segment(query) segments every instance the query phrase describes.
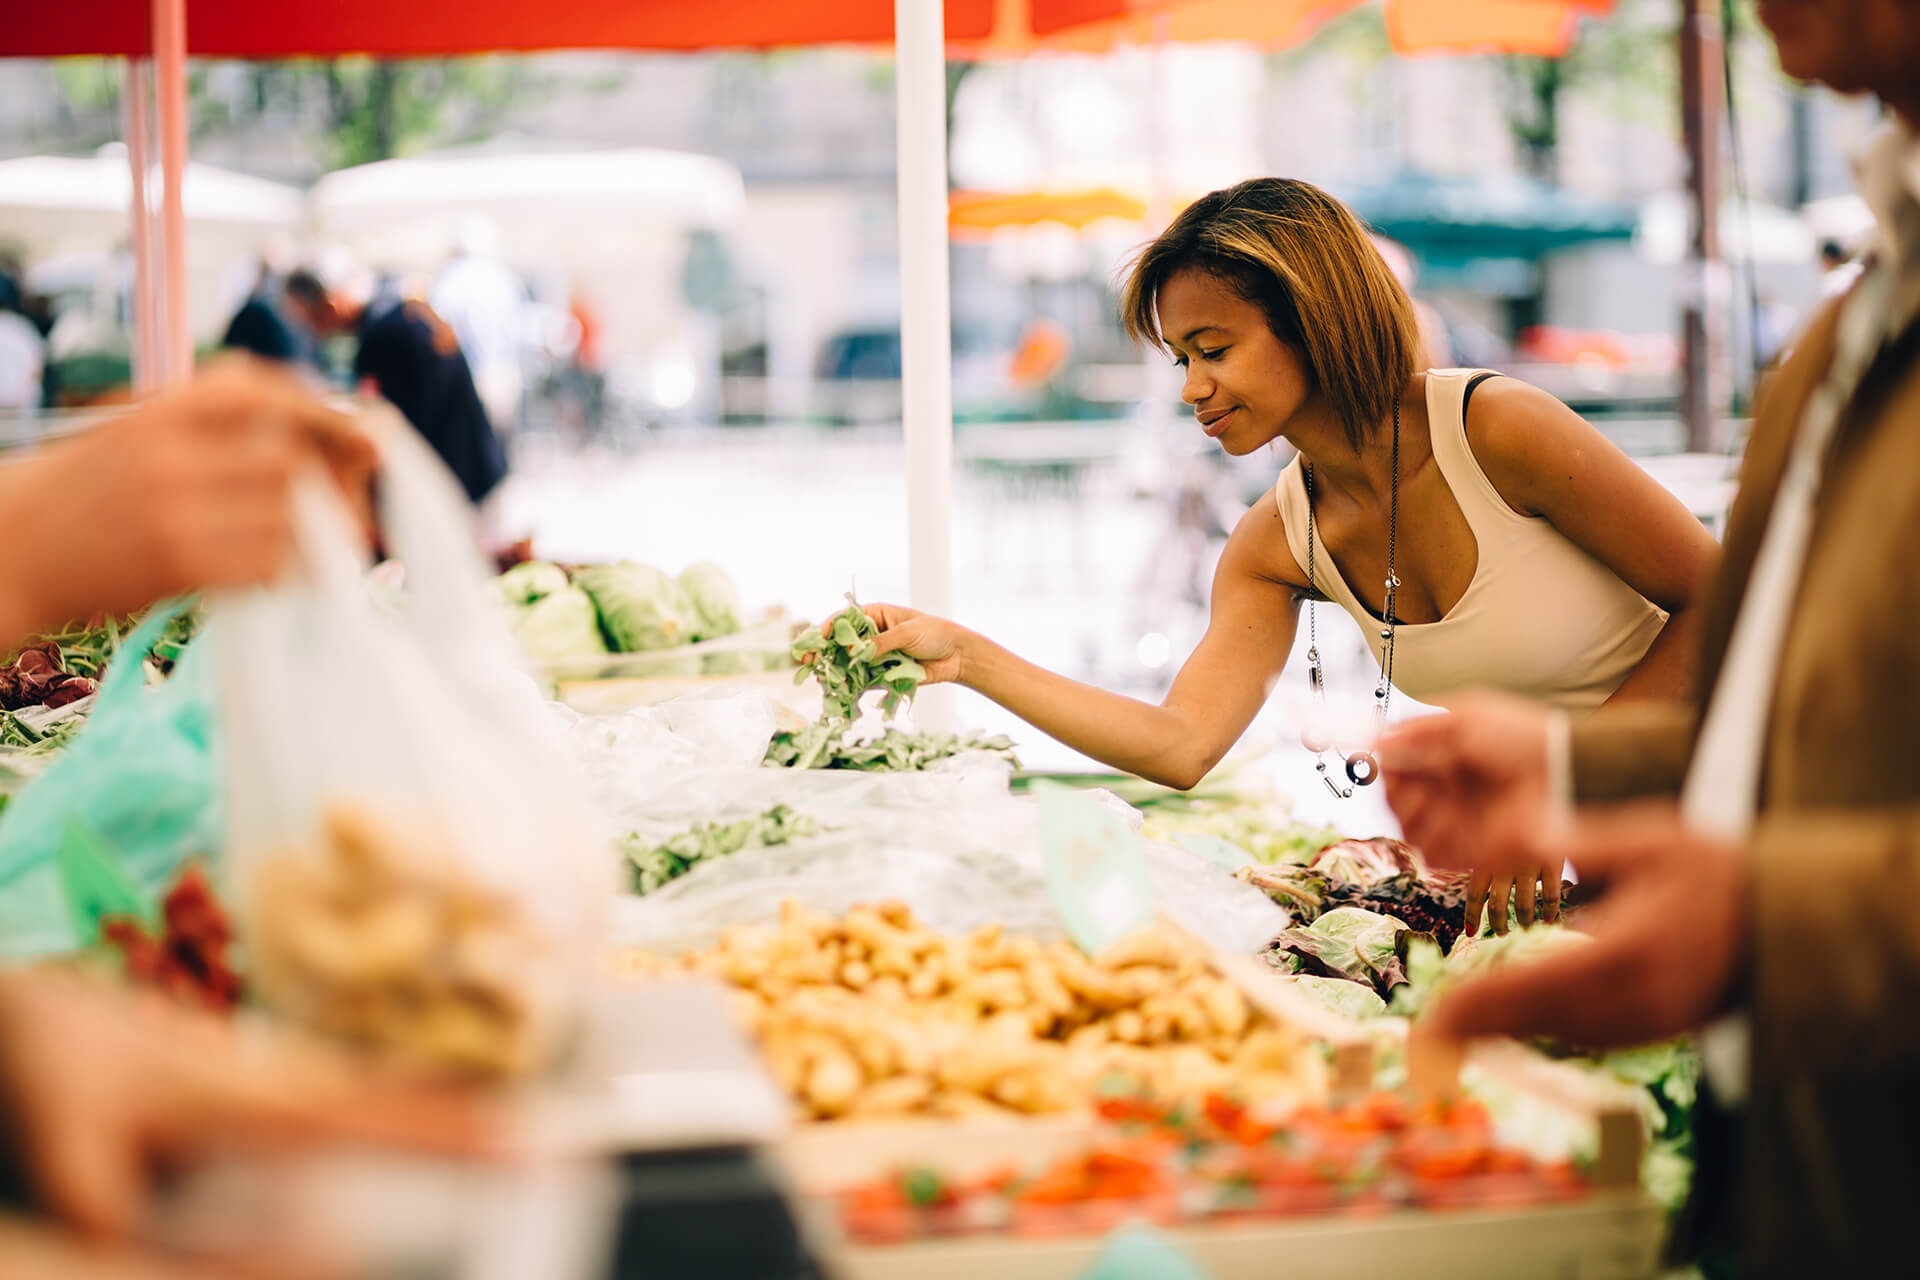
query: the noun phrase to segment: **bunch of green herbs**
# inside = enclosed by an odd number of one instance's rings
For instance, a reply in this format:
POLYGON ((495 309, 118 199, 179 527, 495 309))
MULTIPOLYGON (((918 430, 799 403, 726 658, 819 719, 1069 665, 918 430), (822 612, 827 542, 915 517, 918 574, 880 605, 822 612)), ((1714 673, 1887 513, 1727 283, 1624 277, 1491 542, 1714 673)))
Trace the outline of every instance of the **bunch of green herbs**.
POLYGON ((849 591, 847 608, 820 627, 809 627, 791 645, 792 660, 800 664, 794 683, 802 683, 811 676, 821 687, 822 711, 818 722, 798 732, 777 734, 767 754, 767 764, 803 769, 833 767, 835 759, 842 759, 844 737, 860 714, 860 700, 874 688, 886 690, 881 702, 882 715, 890 718, 903 703, 909 702, 927 673, 919 663, 902 652, 879 653, 877 642, 880 630, 849 591))
POLYGON ((1004 754, 1018 769, 1013 740, 1003 735, 988 736, 904 731, 893 727, 870 741, 850 743, 843 741, 844 728, 818 722, 797 732, 782 731, 773 737, 764 760, 770 766, 888 772, 921 771, 938 762, 967 752, 982 751, 1004 754))
POLYGON ((820 833, 820 824, 784 805, 777 805, 760 815, 731 822, 715 822, 697 826, 656 845, 634 834, 626 838, 623 851, 631 867, 631 889, 642 896, 686 874, 699 865, 752 848, 779 846, 820 833))
POLYGON ((874 688, 886 690, 881 703, 882 714, 890 719, 902 704, 910 702, 927 673, 919 663, 902 652, 879 653, 877 643, 880 630, 849 591, 848 606, 822 627, 807 628, 794 642, 790 653, 802 666, 794 681, 801 684, 810 674, 822 687, 822 723, 839 722, 848 727, 859 717, 861 697, 874 688))

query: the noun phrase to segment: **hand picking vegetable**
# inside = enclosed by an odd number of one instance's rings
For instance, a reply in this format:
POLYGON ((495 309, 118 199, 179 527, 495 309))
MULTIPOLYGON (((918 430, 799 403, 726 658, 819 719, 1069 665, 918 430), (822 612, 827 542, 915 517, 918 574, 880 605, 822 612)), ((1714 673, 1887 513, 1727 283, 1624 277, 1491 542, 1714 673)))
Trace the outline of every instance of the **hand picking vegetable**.
POLYGON ((775 737, 766 755, 769 764, 798 768, 856 767, 879 768, 882 764, 842 765, 835 763, 845 735, 859 715, 861 698, 875 687, 887 690, 881 704, 883 715, 891 717, 901 704, 910 700, 927 673, 918 662, 901 653, 880 654, 877 643, 879 628, 849 591, 847 608, 821 626, 807 628, 793 643, 790 654, 800 666, 794 681, 801 684, 811 675, 822 688, 822 714, 817 722, 796 734, 783 732, 775 737))
POLYGON ((901 652, 880 653, 876 642, 880 629, 849 591, 847 608, 819 628, 809 628, 793 643, 792 654, 804 666, 794 681, 801 684, 809 673, 820 683, 823 697, 823 723, 839 720, 849 725, 859 716, 859 700, 871 689, 884 686, 887 691, 880 705, 884 716, 891 717, 903 702, 909 702, 927 674, 919 662, 901 652))

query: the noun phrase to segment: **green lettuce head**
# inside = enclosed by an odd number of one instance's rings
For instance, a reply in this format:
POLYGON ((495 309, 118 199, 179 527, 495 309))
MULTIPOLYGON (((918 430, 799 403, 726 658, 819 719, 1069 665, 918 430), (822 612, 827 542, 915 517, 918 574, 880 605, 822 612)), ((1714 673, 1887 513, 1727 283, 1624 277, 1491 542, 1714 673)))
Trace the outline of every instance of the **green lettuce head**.
POLYGON ((566 572, 557 565, 544 562, 528 562, 513 567, 496 579, 496 584, 508 604, 517 606, 531 604, 557 592, 565 590, 569 584, 566 572))
POLYGON ((741 604, 737 588, 728 574, 717 564, 703 561, 688 567, 679 577, 678 584, 684 596, 691 606, 696 637, 703 640, 735 634, 741 629, 741 604))
POLYGON ((549 661, 606 654, 607 649, 594 603, 587 593, 572 585, 563 587, 518 610, 514 626, 515 635, 524 653, 533 659, 549 661))
POLYGON ((631 561, 582 569, 575 576, 575 584, 585 591, 598 609, 601 626, 612 648, 620 652, 644 652, 677 647, 690 643, 695 633, 691 607, 674 579, 658 569, 631 561))

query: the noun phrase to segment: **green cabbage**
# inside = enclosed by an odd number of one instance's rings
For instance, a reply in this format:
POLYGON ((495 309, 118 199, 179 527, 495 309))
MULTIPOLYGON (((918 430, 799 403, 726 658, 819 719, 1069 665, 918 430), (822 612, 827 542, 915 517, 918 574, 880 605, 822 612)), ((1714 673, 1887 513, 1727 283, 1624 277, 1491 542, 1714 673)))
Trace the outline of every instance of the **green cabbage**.
POLYGON ((517 606, 531 604, 549 595, 565 590, 569 584, 565 570, 554 564, 543 562, 528 562, 513 567, 497 578, 496 584, 508 604, 517 606))
POLYGON ((1360 1021, 1385 1015, 1387 1004, 1371 987, 1355 981, 1311 975, 1298 975, 1293 980, 1294 985, 1326 1008, 1351 1020, 1360 1021))
POLYGON ((555 660, 606 654, 607 649, 592 598, 577 587, 567 586, 517 610, 513 631, 524 653, 537 660, 555 660))
POLYGON ((1407 981, 1403 958, 1410 932, 1404 922, 1388 915, 1344 906, 1321 914, 1310 926, 1284 929, 1268 947, 1272 962, 1291 971, 1367 984, 1383 997, 1407 981))
POLYGON ((688 567, 679 577, 678 584, 693 611, 696 639, 705 640, 734 634, 741 629, 741 605, 737 588, 727 573, 717 564, 703 561, 688 567))
POLYGON ((645 652, 678 647, 689 643, 693 634, 692 610, 675 580, 660 570, 632 561, 581 569, 575 576, 575 583, 589 595, 598 610, 601 625, 612 648, 621 652, 645 652))

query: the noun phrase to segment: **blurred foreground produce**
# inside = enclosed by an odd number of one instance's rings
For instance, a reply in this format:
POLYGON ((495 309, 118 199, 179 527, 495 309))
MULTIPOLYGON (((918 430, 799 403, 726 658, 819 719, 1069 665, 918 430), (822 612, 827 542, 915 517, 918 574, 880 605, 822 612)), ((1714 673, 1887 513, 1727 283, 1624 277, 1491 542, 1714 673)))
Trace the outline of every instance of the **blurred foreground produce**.
POLYGON ((1230 1099, 1214 1094, 1193 1105, 1173 1106, 1137 1097, 1115 1096, 1099 1104, 1111 1131, 1089 1148, 1038 1165, 1014 1154, 998 1172, 966 1180, 951 1179, 936 1166, 901 1167, 839 1196, 842 1223, 853 1238, 867 1245, 896 1244, 927 1237, 1006 1232, 1025 1237, 1105 1233, 1128 1219, 1164 1225, 1310 1214, 1379 1214, 1395 1208, 1508 1208, 1577 1199, 1588 1187, 1570 1162, 1548 1162, 1499 1143, 1486 1110, 1469 1100, 1413 1107, 1394 1095, 1374 1094, 1337 1107, 1305 1106, 1276 1121, 1262 1118, 1230 1099))
POLYGON ((821 1120, 922 1114, 954 1117, 1074 1111, 1088 1108, 1110 1087, 1139 1089, 1158 1099, 1196 1103, 1214 1093, 1265 1106, 1293 1106, 1323 1097, 1326 1067, 1317 1046, 1253 1007, 1234 983, 1214 971, 1207 949, 1189 935, 1160 924, 1132 934, 1092 960, 1065 940, 1046 944, 987 925, 962 938, 936 935, 898 902, 853 908, 839 919, 787 902, 777 924, 730 928, 714 949, 667 959, 632 953, 627 967, 643 975, 690 971, 714 976, 738 988, 738 1012, 760 1044, 771 1071, 806 1116, 821 1120))
POLYGON ((269 1004, 307 1025, 425 1072, 487 1078, 523 1076, 541 1067, 547 1029, 541 1023, 537 984, 549 958, 517 901, 478 880, 436 826, 355 804, 335 803, 323 816, 323 838, 316 845, 263 851, 252 875, 250 954, 257 986, 269 1004))

